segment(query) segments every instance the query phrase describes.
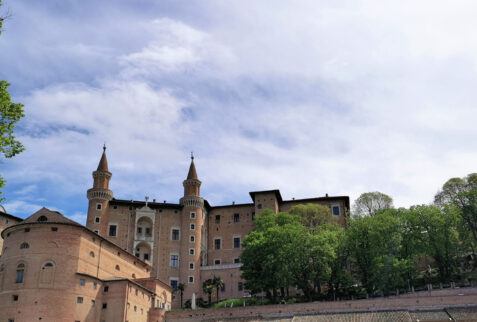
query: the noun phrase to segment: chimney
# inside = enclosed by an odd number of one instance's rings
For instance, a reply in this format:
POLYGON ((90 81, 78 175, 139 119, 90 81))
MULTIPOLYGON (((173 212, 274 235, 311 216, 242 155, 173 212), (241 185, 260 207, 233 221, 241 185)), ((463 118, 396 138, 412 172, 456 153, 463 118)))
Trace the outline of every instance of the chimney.
POLYGON ((328 197, 328 193, 326 193, 325 197, 328 197))
POLYGON ((235 205, 235 201, 234 202, 233 200, 232 205, 235 205))
POLYGON ((293 197, 292 200, 295 200, 295 197, 293 197))
POLYGON ((156 199, 153 199, 153 203, 156 203, 156 199))
POLYGON ((166 199, 165 201, 164 199, 164 204, 167 203, 166 199))

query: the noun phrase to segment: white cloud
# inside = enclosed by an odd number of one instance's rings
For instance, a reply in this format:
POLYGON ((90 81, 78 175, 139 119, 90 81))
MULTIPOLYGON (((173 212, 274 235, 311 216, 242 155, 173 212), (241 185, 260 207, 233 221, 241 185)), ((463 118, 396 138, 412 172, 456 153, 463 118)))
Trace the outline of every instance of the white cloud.
MULTIPOLYGON (((355 199, 361 192, 379 190, 394 196, 397 207, 430 202, 434 193, 450 177, 475 172, 472 165, 477 163, 477 154, 471 152, 477 135, 474 130, 477 96, 473 87, 476 82, 477 42, 475 14, 477 10, 476 2, 408 1, 301 1, 290 5, 289 1, 227 3, 212 1, 197 9, 195 18, 157 14, 135 16, 135 22, 118 28, 125 31, 119 45, 115 40, 116 30, 110 26, 93 40, 83 39, 63 46, 59 60, 68 52, 81 53, 81 66, 91 66, 96 60, 114 67, 84 80, 51 82, 36 87, 20 100, 26 104, 28 133, 22 137, 28 151, 12 160, 5 175, 9 182, 22 182, 29 187, 44 179, 70 197, 78 195, 77 209, 86 209, 85 191, 91 184, 91 173, 99 159, 100 145, 106 140, 113 177, 111 186, 117 198, 142 198, 144 194, 176 203, 181 194, 181 182, 187 171, 186 152, 194 150, 205 197, 215 204, 248 199, 248 190, 280 188, 285 197, 307 197, 328 194, 349 195, 355 199)), ((117 21, 129 21, 124 13, 117 21)), ((84 216, 81 211, 72 216, 84 216)))

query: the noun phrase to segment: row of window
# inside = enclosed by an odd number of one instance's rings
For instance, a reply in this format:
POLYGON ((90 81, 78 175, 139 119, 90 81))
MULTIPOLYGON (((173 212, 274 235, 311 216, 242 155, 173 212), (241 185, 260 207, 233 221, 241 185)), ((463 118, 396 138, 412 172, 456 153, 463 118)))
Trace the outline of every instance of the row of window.
MULTIPOLYGON (((170 266, 173 267, 178 267, 179 265, 179 255, 175 254, 171 254, 170 257, 170 266)), ((214 259, 214 265, 221 265, 221 259, 214 259)), ((194 270, 195 268, 195 266, 193 262, 189 262, 189 268, 190 270, 194 270)), ((240 258, 234 258, 234 262, 235 264, 240 263, 240 258)))
MULTIPOLYGON (((234 237, 233 240, 233 248, 237 249, 241 247, 241 238, 239 237, 234 237)), ((214 238, 214 249, 216 250, 220 250, 221 248, 221 237, 216 237, 218 238, 214 238)))
MULTIPOLYGON (((47 284, 52 282, 54 277, 53 274, 55 265, 51 262, 46 262, 41 266, 40 277, 40 281, 41 283, 45 283, 47 284)), ((26 266, 24 263, 19 263, 16 268, 16 272, 15 283, 20 284, 24 282, 24 278, 25 274, 26 266)), ((2 269, 0 272, 3 271, 3 266, 2 269)))

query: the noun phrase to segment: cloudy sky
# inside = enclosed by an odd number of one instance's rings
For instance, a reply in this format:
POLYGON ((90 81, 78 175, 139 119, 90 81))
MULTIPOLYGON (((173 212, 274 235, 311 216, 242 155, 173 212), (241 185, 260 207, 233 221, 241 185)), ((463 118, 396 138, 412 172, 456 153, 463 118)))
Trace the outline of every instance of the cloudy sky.
POLYGON ((353 201, 362 192, 378 190, 391 195, 396 206, 429 203, 438 189, 448 178, 476 172, 477 158, 477 32, 477 2, 473 0, 439 1, 350 0, 308 1, 240 1, 142 0, 136 1, 4 0, 0 12, 9 16, 0 39, 0 79, 9 80, 13 100, 25 104, 26 117, 16 130, 27 151, 11 159, 0 161, 0 171, 7 181, 5 209, 10 213, 24 218, 43 206, 59 210, 77 221, 84 222, 87 209, 86 190, 92 186, 91 172, 96 168, 105 142, 112 176, 111 186, 116 198, 143 200, 144 196, 178 203, 190 160, 190 151, 194 151, 203 195, 213 205, 250 201, 249 191, 279 188, 285 199, 348 194, 353 201))

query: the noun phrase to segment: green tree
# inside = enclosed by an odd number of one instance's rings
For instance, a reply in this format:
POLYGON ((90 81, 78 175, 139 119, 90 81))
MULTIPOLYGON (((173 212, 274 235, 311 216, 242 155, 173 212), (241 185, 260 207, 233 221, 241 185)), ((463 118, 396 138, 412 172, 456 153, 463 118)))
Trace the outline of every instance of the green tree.
POLYGON ((346 233, 347 245, 354 264, 355 269, 362 285, 369 294, 375 294, 379 292, 387 292, 405 284, 405 269, 409 262, 399 257, 399 250, 401 243, 401 232, 399 228, 399 221, 394 212, 380 212, 373 216, 357 217, 353 219, 346 233))
POLYGON ((290 267, 292 259, 292 253, 289 246, 293 241, 299 237, 297 227, 301 227, 303 232, 307 232, 306 228, 301 225, 299 217, 284 213, 275 214, 269 210, 265 210, 256 216, 255 225, 255 229, 250 233, 246 237, 243 244, 245 248, 240 257, 243 264, 241 268, 242 272, 242 276, 245 280, 245 287, 253 293, 266 292, 268 298, 273 301, 277 301, 278 290, 287 288, 294 283, 293 273, 290 267))
POLYGON ((207 294, 208 296, 208 305, 210 306, 212 304, 211 301, 212 294, 214 290, 215 287, 212 279, 208 279, 203 282, 203 292, 207 294))
POLYGON ((304 205, 297 205, 292 207, 289 214, 299 216, 303 225, 313 230, 320 226, 324 224, 332 224, 337 223, 337 218, 332 216, 330 207, 316 204, 306 204, 304 205))
POLYGON ((361 194, 355 202, 353 206, 353 215, 358 216, 369 216, 374 215, 380 211, 393 208, 393 201, 391 197, 383 193, 377 191, 375 192, 369 192, 361 194))
MULTIPOLYGON (((22 104, 11 102, 11 98, 7 88, 10 84, 5 81, 0 81, 0 154, 7 158, 10 158, 23 151, 24 149, 23 145, 15 138, 14 133, 15 125, 24 115, 22 104)), ((5 181, 0 175, 0 202, 6 199, 1 197, 2 193, 1 189, 5 186, 5 181)), ((0 16, 0 35, 4 18, 0 16)), ((2 3, 0 2, 0 8, 2 3)))
POLYGON ((179 283, 177 288, 180 293, 180 305, 182 309, 183 306, 183 293, 185 289, 185 285, 183 283, 179 283))
POLYGON ((447 206, 442 208, 435 206, 412 206, 409 211, 416 219, 416 223, 421 231, 421 240, 422 244, 421 249, 422 253, 433 258, 438 269, 440 281, 449 281, 458 270, 462 253, 461 248, 461 243, 459 237, 458 228, 461 219, 458 211, 455 207, 447 206))
POLYGON ((223 286, 224 288, 224 283, 221 277, 219 276, 214 276, 212 280, 213 284, 216 290, 216 303, 220 302, 219 301, 219 291, 223 286))

